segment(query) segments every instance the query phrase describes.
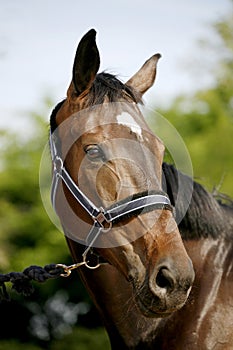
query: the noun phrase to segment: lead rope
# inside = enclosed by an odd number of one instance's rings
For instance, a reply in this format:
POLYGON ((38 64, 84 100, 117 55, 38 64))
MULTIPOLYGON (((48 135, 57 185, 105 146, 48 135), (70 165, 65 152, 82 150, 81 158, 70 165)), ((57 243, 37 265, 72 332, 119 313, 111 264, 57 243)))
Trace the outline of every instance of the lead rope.
POLYGON ((34 288, 31 282, 34 281, 42 283, 50 279, 55 279, 61 277, 67 277, 71 275, 72 270, 77 269, 82 266, 89 263, 83 260, 82 262, 74 264, 68 266, 64 264, 49 264, 44 266, 44 267, 33 265, 23 270, 23 272, 12 272, 5 274, 0 274, 0 299, 6 300, 10 300, 9 294, 7 290, 6 283, 12 283, 12 289, 21 294, 25 296, 30 296, 34 292, 34 288))

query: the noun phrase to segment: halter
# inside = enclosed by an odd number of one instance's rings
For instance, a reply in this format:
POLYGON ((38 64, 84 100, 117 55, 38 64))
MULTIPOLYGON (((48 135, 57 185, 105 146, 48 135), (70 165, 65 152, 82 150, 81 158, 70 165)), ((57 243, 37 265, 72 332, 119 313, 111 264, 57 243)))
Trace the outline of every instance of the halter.
POLYGON ((108 232, 114 223, 122 220, 127 217, 139 214, 141 210, 145 209, 147 212, 156 209, 167 209, 173 212, 173 208, 168 197, 165 193, 160 191, 152 194, 143 195, 139 195, 138 198, 131 197, 130 200, 126 199, 116 203, 112 206, 108 208, 98 207, 87 197, 72 179, 65 167, 62 159, 58 152, 51 131, 50 134, 50 146, 53 168, 53 175, 51 191, 51 196, 52 204, 56 212, 56 197, 59 181, 62 180, 70 192, 76 200, 85 210, 93 220, 93 225, 85 240, 86 249, 82 255, 83 259, 83 262, 78 264, 84 265, 89 268, 95 268, 99 267, 99 263, 93 267, 88 265, 86 259, 88 253, 101 233, 108 232))

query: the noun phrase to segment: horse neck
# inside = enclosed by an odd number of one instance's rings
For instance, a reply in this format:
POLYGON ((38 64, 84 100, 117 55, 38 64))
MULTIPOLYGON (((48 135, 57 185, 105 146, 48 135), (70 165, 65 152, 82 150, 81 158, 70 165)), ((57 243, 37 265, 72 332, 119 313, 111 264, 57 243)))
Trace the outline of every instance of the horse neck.
POLYGON ((202 237, 211 237, 215 238, 224 237, 232 240, 233 236, 233 207, 232 203, 227 205, 216 200, 212 194, 206 191, 204 187, 187 176, 178 171, 171 165, 164 163, 163 166, 164 182, 164 186, 169 196, 172 203, 175 207, 176 211, 176 219, 183 239, 198 239, 202 237))
MULTIPOLYGON (((233 296, 232 292, 233 284, 233 242, 223 237, 215 238, 210 237, 206 238, 201 238, 197 240, 188 240, 184 242, 187 251, 193 263, 195 272, 195 281, 188 301, 184 308, 179 312, 180 320, 186 320, 177 322, 182 335, 188 335, 189 341, 193 346, 189 345, 191 349, 201 348, 212 349, 221 339, 223 344, 219 349, 231 349, 233 342, 233 332, 232 328, 233 318, 233 296)), ((181 336, 181 341, 187 341, 181 336)))

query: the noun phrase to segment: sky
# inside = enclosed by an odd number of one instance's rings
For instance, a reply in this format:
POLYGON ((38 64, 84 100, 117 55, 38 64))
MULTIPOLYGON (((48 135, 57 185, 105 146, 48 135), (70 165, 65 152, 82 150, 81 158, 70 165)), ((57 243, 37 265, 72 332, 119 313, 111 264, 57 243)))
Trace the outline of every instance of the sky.
POLYGON ((154 106, 170 102, 173 98, 181 93, 194 91, 211 83, 210 77, 206 74, 194 77, 190 74, 189 62, 195 65, 195 59, 200 63, 201 54, 198 50, 197 41, 206 38, 214 39, 211 24, 226 15, 230 7, 230 0, 160 0, 120 0, 113 2, 105 0, 94 1, 66 0, 0 0, 0 128, 8 127, 23 130, 27 128, 27 120, 23 117, 31 111, 40 113, 44 98, 48 96, 53 100, 55 104, 65 97, 70 80, 74 56, 79 40, 91 28, 95 28, 97 32, 97 43, 100 51, 101 63, 100 70, 106 70, 112 73, 117 73, 123 81, 127 81, 141 66, 149 57, 158 52, 163 55, 159 63, 156 84, 145 97, 145 101, 154 106))

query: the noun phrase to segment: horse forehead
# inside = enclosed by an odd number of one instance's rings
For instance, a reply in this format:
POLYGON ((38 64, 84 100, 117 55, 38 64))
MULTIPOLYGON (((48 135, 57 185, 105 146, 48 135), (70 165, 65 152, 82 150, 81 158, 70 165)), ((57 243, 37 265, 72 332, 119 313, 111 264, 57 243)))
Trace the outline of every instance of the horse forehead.
MULTIPOLYGON (((123 134, 126 129, 131 132, 136 134, 138 139, 141 140, 142 136, 143 130, 152 133, 146 123, 142 115, 138 109, 134 106, 126 106, 120 104, 115 105, 107 104, 106 105, 96 106, 87 110, 79 112, 74 116, 72 124, 72 128, 73 132, 77 135, 83 135, 95 133, 101 131, 105 133, 109 133, 109 137, 111 137, 111 133, 114 129, 114 125, 122 126, 122 134, 123 134)), ((122 135, 117 135, 120 137, 122 135)))
POLYGON ((76 142, 80 145, 97 144, 104 142, 106 146, 111 147, 112 151, 123 152, 125 155, 128 151, 133 152, 138 152, 138 156, 142 154, 143 152, 150 156, 149 159, 156 157, 156 161, 161 161, 163 155, 164 149, 163 143, 161 141, 151 130, 146 122, 142 113, 138 106, 132 103, 105 103, 101 105, 96 105, 73 113, 62 122, 56 132, 58 133, 60 138, 66 140, 66 145, 63 144, 64 153, 70 148, 70 146, 76 142), (119 143, 119 139, 126 140, 122 143, 119 143), (105 143, 110 140, 110 143, 105 143))

